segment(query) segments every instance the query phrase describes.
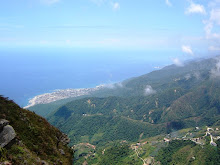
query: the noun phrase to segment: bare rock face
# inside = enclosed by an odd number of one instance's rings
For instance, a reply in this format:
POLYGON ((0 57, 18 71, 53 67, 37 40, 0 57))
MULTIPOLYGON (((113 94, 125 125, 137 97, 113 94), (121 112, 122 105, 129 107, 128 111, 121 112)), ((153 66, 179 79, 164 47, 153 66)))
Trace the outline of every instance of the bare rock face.
POLYGON ((63 132, 61 139, 61 143, 62 141, 63 145, 66 145, 70 143, 70 141, 69 137, 65 134, 63 132))
POLYGON ((58 142, 57 143, 57 148, 59 144, 59 143, 63 143, 61 144, 66 145, 70 143, 70 140, 66 134, 62 133, 62 135, 58 137, 57 138, 58 142))
POLYGON ((4 119, 0 119, 0 133, 2 131, 5 126, 9 124, 9 121, 4 119))
POLYGON ((63 155, 65 155, 65 153, 63 149, 59 149, 60 153, 63 155))
POLYGON ((8 125, 9 123, 9 121, 2 119, 0 121, 0 147, 2 147, 2 148, 6 146, 15 139, 16 135, 15 131, 12 126, 8 125))

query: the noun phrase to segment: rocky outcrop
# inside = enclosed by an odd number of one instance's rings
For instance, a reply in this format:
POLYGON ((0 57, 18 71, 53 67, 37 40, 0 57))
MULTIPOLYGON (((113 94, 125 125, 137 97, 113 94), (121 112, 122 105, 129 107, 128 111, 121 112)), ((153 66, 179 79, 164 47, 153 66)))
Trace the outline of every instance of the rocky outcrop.
POLYGON ((2 132, 3 128, 10 123, 9 122, 9 121, 4 119, 0 119, 0 132, 2 132))
POLYGON ((73 153, 71 149, 67 145, 63 145, 63 142, 68 142, 64 137, 61 131, 51 125, 43 118, 30 111, 21 108, 11 100, 5 98, 0 95, 0 165, 6 164, 10 163, 14 165, 62 165, 72 165, 72 157, 73 153), (58 141, 60 142, 57 148, 56 145, 58 141))
POLYGON ((69 136, 63 133, 61 137, 61 140, 60 141, 64 144, 62 145, 66 145, 70 143, 70 138, 68 137, 69 136))
POLYGON ((57 138, 58 142, 57 140, 57 149, 59 145, 61 143, 63 144, 61 145, 66 145, 70 143, 70 139, 66 134, 62 133, 62 135, 58 137, 57 138))
POLYGON ((3 147, 1 148, 5 147, 11 143, 12 143, 16 136, 16 135, 15 131, 13 127, 9 125, 9 121, 8 121, 4 119, 0 119, 0 147, 3 147))
POLYGON ((65 153, 63 149, 59 149, 60 153, 63 155, 65 155, 65 153))

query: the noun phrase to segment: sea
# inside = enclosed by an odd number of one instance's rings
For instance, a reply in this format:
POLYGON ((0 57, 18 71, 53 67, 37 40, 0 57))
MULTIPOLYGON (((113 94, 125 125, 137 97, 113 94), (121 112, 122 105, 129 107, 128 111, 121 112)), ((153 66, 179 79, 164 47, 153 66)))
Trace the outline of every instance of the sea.
POLYGON ((169 52, 160 51, 132 50, 133 51, 115 50, 81 49, 67 49, 61 48, 45 49, 6 49, 0 50, 0 94, 12 100, 22 107, 26 106, 29 100, 35 96, 45 93, 52 92, 57 89, 80 88, 91 88, 103 84, 109 84, 119 82, 130 78, 139 76, 161 68, 172 63, 170 55, 175 55, 176 52, 169 51, 169 52))

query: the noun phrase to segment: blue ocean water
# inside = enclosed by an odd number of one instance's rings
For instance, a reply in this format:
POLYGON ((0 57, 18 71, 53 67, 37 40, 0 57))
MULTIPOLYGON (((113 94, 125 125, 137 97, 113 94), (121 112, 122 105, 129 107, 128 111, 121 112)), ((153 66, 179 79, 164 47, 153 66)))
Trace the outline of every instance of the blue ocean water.
POLYGON ((29 99, 37 95, 49 92, 51 92, 56 89, 79 88, 83 88, 94 87, 101 84, 105 84, 117 82, 147 73, 153 70, 158 66, 162 67, 171 63, 171 60, 161 52, 147 51, 120 51, 98 50, 84 50, 50 49, 40 49, 36 50, 32 49, 26 50, 19 49, 17 50, 0 50, 0 95, 6 96, 13 100, 21 106, 27 105, 29 99))

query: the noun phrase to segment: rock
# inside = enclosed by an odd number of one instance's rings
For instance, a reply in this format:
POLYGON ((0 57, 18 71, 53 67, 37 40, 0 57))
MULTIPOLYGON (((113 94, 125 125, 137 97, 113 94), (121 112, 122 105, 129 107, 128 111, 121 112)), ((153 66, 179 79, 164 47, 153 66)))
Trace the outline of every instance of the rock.
POLYGON ((65 155, 65 153, 63 149, 59 149, 60 153, 63 155, 65 155))
POLYGON ((70 140, 66 134, 62 133, 63 134, 59 137, 57 137, 57 141, 58 139, 57 144, 57 148, 61 142, 63 145, 66 145, 70 143, 70 140))
POLYGON ((0 119, 0 133, 2 131, 5 126, 9 124, 9 121, 4 119, 0 119))
POLYGON ((19 139, 18 144, 19 146, 23 147, 24 145, 22 141, 20 140, 19 139))
POLYGON ((54 165, 63 165, 63 162, 59 159, 55 161, 57 162, 54 163, 54 165))
POLYGON ((4 127, 1 133, 0 134, 0 147, 2 147, 2 148, 9 144, 14 138, 15 140, 16 135, 15 131, 12 126, 8 125, 4 126, 4 127))
POLYGON ((70 143, 70 140, 67 135, 63 133, 60 141, 64 144, 62 145, 66 145, 70 143))
POLYGON ((36 159, 37 164, 42 165, 50 165, 44 160, 42 160, 39 158, 36 159))
POLYGON ((8 161, 4 161, 6 162, 0 163, 0 165, 12 165, 12 163, 8 161))
POLYGON ((46 161, 42 160, 41 161, 41 165, 49 165, 46 161))

